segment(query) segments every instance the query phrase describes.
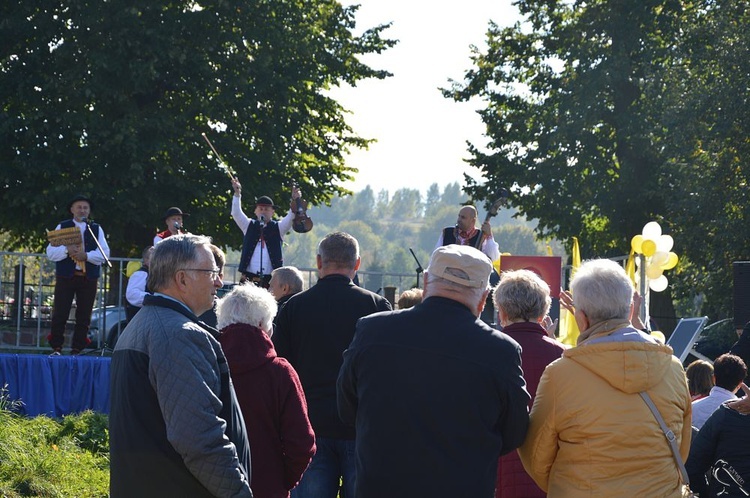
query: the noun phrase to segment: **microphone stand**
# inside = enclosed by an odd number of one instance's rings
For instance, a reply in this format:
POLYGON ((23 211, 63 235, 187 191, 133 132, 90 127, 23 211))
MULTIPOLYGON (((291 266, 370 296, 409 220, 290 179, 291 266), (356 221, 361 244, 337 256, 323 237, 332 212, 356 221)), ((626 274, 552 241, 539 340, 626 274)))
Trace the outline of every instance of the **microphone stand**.
POLYGON ((420 274, 424 271, 418 259, 412 249, 413 248, 408 248, 417 264, 417 268, 415 270, 417 275, 416 276, 416 288, 420 288, 420 274))
MULTIPOLYGON (((110 353, 114 351, 110 348, 109 348, 105 340, 102 347, 101 334, 106 334, 106 305, 102 308, 102 323, 101 328, 104 329, 99 331, 98 343, 99 349, 88 352, 83 352, 79 354, 83 355, 99 353, 99 355, 103 357, 106 352, 110 353)), ((84 221, 88 232, 94 241, 99 251, 110 269, 112 267, 111 262, 103 250, 97 236, 94 233, 90 226, 88 217, 84 221)), ((102 278, 107 278, 104 274, 102 278)))
POLYGON ((264 235, 264 230, 266 225, 264 216, 261 215, 260 220, 261 227, 260 228, 260 253, 259 266, 259 270, 258 274, 260 278, 262 283, 264 277, 263 268, 263 256, 264 240, 265 242, 264 235))
POLYGON ((88 233, 90 234, 102 256, 107 264, 109 268, 112 268, 112 264, 107 256, 104 252, 99 242, 97 236, 93 232, 91 228, 89 223, 89 219, 84 219, 88 233))

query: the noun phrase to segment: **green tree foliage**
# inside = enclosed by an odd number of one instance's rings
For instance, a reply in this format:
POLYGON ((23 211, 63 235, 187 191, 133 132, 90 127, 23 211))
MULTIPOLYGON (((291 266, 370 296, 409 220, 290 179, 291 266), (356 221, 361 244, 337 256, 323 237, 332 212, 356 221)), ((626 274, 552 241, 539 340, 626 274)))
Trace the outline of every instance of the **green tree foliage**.
POLYGON ((750 260, 750 169, 747 162, 750 155, 750 119, 748 93, 750 86, 750 12, 743 2, 720 1, 712 2, 694 13, 693 21, 688 24, 677 54, 678 64, 674 64, 665 75, 662 92, 669 100, 663 120, 670 133, 664 143, 669 159, 669 170, 660 181, 660 189, 665 192, 670 218, 676 228, 675 238, 678 251, 687 255, 686 265, 681 264, 674 280, 692 305, 692 291, 704 293, 705 297, 700 313, 719 318, 732 315, 732 262, 750 260))
MULTIPOLYGON (((488 147, 471 146, 472 162, 488 180, 482 184, 467 178, 467 191, 473 198, 491 201, 492 192, 502 187, 513 189, 512 203, 526 218, 539 220, 539 235, 569 241, 571 236, 580 237, 583 257, 620 255, 630 251, 629 241, 648 221, 657 220, 675 239, 675 249, 684 261, 670 276, 679 302, 692 302, 694 294, 705 293, 703 312, 718 319, 731 314, 731 261, 750 258, 748 219, 748 167, 750 124, 747 101, 750 67, 747 5, 735 1, 598 0, 583 2, 523 0, 515 3, 527 21, 505 29, 490 24, 486 53, 476 50, 464 81, 443 92, 446 96, 462 102, 478 96, 487 102, 480 114, 487 127, 488 147)), ((667 317, 671 306, 669 291, 651 296, 666 305, 655 314, 667 317)))
POLYGON ((539 236, 567 240, 572 236, 580 236, 593 255, 619 255, 629 247, 627 240, 664 209, 663 194, 657 187, 665 163, 653 141, 654 113, 648 89, 670 55, 670 44, 679 27, 683 6, 681 2, 608 0, 585 2, 521 0, 515 3, 528 22, 505 28, 490 24, 487 53, 473 52, 474 68, 467 72, 463 84, 456 83, 445 95, 462 102, 478 96, 488 103, 480 113, 487 127, 489 151, 470 146, 471 162, 488 180, 482 184, 467 177, 467 191, 471 197, 491 202, 493 193, 502 188, 512 189, 511 203, 527 218, 539 220, 539 236))
POLYGON ((386 50, 396 42, 382 38, 383 24, 354 35, 356 6, 343 8, 336 0, 305 2, 266 0, 241 3, 220 1, 76 1, 44 0, 40 2, 5 2, 0 9, 0 91, 3 97, 0 118, 0 226, 11 234, 12 245, 40 249, 45 230, 64 217, 67 201, 76 193, 90 193, 95 200, 93 216, 102 222, 117 255, 134 254, 150 241, 165 209, 174 204, 192 213, 188 228, 194 233, 209 233, 220 245, 240 245, 229 216, 230 181, 200 134, 205 133, 243 183, 245 192, 288 200, 292 180, 300 183, 307 198, 315 205, 346 191, 337 185, 350 178, 354 170, 344 165, 344 153, 352 148, 366 147, 369 141, 356 135, 343 118, 345 111, 325 90, 342 83, 353 85, 365 78, 384 78, 389 74, 360 62, 361 56, 386 50))

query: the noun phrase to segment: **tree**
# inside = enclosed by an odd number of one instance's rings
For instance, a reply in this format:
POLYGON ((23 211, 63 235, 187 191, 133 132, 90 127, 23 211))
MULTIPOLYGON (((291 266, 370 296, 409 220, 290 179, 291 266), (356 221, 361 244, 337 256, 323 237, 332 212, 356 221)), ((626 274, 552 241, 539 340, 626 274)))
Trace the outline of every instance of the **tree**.
POLYGON ((448 184, 444 187, 443 192, 441 196, 441 203, 445 205, 449 205, 458 206, 466 201, 467 197, 461 190, 461 188, 458 182, 455 182, 448 184))
POLYGON ((750 197, 747 192, 750 181, 750 115, 747 89, 750 85, 750 34, 746 28, 750 20, 750 12, 742 2, 720 1, 703 4, 687 27, 675 55, 680 64, 673 64, 665 73, 660 94, 666 109, 662 119, 670 133, 662 142, 669 159, 669 170, 661 179, 659 187, 665 194, 671 223, 675 228, 676 249, 684 256, 672 280, 689 308, 693 309, 694 293, 705 293, 702 307, 691 312, 719 318, 732 317, 732 261, 750 260, 750 197))
POLYGON ((425 204, 425 213, 426 215, 431 211, 436 208, 440 205, 440 200, 441 196, 439 187, 437 183, 432 183, 427 191, 424 206, 425 204))
POLYGON ((390 215, 396 219, 416 219, 421 217, 422 213, 421 193, 418 189, 400 188, 393 195, 390 202, 390 215))
POLYGON ((528 219, 538 219, 540 236, 568 240, 573 234, 584 239, 595 255, 623 254, 629 247, 628 241, 647 222, 664 212, 664 192, 659 190, 657 180, 664 171, 664 159, 653 141, 657 113, 649 91, 670 55, 672 38, 677 36, 683 13, 683 3, 654 0, 633 3, 625 0, 601 0, 578 2, 522 0, 516 4, 529 23, 503 28, 490 24, 487 53, 474 52, 472 59, 475 67, 466 73, 465 81, 444 92, 446 96, 462 102, 478 95, 488 103, 480 113, 488 131, 489 152, 470 146, 471 162, 487 179, 482 184, 467 177, 467 191, 472 198, 492 202, 491 193, 503 188, 512 189, 511 203, 528 219))
POLYGON ((347 192, 337 185, 350 178, 354 170, 344 165, 344 154, 352 147, 366 147, 369 140, 356 136, 344 119, 344 110, 325 90, 342 83, 353 85, 364 78, 385 78, 389 74, 361 63, 359 56, 382 52, 396 42, 380 37, 387 25, 381 25, 354 36, 356 6, 343 8, 337 1, 295 2, 284 0, 238 3, 215 0, 166 2, 113 0, 106 2, 45 0, 0 6, 0 35, 5 42, 0 50, 0 88, 3 112, 0 118, 0 199, 5 209, 0 214, 0 225, 11 234, 11 246, 42 247, 44 230, 63 217, 66 201, 76 193, 90 193, 97 203, 92 214, 101 220, 116 254, 133 254, 149 242, 165 208, 175 204, 192 213, 190 231, 212 235, 218 244, 237 247, 241 242, 228 218, 230 197, 229 178, 200 136, 204 132, 243 183, 245 193, 269 194, 285 207, 293 180, 299 182, 308 200, 315 204, 326 202, 335 194, 347 192))

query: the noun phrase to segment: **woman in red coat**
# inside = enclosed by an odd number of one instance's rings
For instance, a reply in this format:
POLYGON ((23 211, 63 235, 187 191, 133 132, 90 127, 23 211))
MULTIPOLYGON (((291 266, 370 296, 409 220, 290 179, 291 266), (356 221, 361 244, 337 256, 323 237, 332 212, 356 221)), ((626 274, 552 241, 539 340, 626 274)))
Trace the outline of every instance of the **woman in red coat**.
MULTIPOLYGON (((511 337, 522 346, 522 367, 527 390, 531 397, 528 407, 532 406, 541 375, 548 364, 561 357, 566 346, 549 336, 542 324, 550 309, 551 301, 549 286, 534 273, 528 270, 504 271, 493 295, 493 300, 503 332, 511 337)), ((546 497, 546 493, 539 488, 525 471, 516 450, 499 458, 495 498, 527 498, 546 497)))
POLYGON ((250 284, 237 286, 219 302, 217 307, 218 327, 221 331, 219 341, 226 356, 235 390, 244 418, 250 444, 252 468, 251 487, 256 498, 287 498, 291 489, 296 486, 315 452, 315 437, 308 418, 306 401, 298 375, 286 359, 277 356, 271 339, 273 318, 278 310, 275 298, 265 289, 250 284))

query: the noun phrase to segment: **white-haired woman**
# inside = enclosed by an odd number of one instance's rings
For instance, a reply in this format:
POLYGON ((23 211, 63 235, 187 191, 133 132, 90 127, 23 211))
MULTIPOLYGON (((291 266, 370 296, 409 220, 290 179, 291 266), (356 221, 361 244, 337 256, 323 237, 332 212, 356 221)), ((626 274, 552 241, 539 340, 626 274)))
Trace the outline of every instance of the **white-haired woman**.
POLYGON ((590 496, 624 497, 643 496, 678 497, 684 495, 679 472, 668 442, 656 419, 639 393, 646 391, 675 437, 683 461, 687 458, 691 435, 691 400, 682 366, 669 347, 659 343, 649 335, 634 328, 630 323, 633 289, 631 281, 621 266, 609 260, 591 260, 578 267, 571 283, 575 318, 581 333, 576 347, 565 351, 561 359, 549 365, 542 375, 530 415, 529 432, 519 452, 526 471, 551 498, 590 496))
POLYGON ((277 310, 277 304, 271 292, 250 284, 237 286, 219 302, 217 307, 218 327, 221 331, 219 340, 227 358, 232 379, 248 432, 252 437, 251 449, 252 465, 251 487, 256 497, 288 497, 291 489, 297 484, 315 452, 314 434, 308 418, 306 401, 297 373, 285 359, 277 356, 271 339, 273 318, 277 310))

